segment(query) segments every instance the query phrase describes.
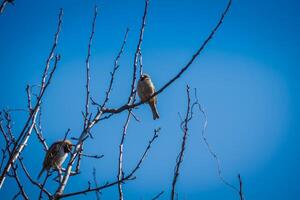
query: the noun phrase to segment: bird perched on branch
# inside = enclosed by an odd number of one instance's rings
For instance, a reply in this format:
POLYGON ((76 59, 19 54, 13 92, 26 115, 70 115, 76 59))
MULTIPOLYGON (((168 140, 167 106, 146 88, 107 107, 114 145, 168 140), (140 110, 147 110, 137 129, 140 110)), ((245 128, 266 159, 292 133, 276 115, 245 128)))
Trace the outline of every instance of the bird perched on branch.
POLYGON ((38 180, 39 179, 44 171, 48 171, 47 172, 52 168, 60 170, 61 168, 61 166, 67 157, 68 155, 72 150, 72 143, 68 140, 62 140, 64 141, 59 141, 52 144, 48 150, 44 159, 42 170, 40 172, 38 176, 38 180))
MULTIPOLYGON (((151 80, 149 75, 145 74, 142 74, 138 82, 137 88, 138 94, 140 98, 142 101, 146 101, 149 97, 155 93, 155 88, 151 80)), ((154 120, 159 118, 159 115, 157 109, 157 97, 155 96, 148 101, 148 103, 152 111, 153 117, 154 120)))

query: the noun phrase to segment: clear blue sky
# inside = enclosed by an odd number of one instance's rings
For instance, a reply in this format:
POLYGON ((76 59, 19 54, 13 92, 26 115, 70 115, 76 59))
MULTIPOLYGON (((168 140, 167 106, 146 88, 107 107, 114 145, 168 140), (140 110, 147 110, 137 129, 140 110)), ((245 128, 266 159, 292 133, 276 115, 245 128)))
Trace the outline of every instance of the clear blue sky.
MULTIPOLYGON (((300 2, 295 0, 240 1, 236 0, 221 28, 202 54, 183 77, 158 97, 158 107, 161 117, 158 121, 153 121, 147 105, 135 111, 143 123, 131 122, 125 144, 124 164, 125 174, 133 167, 152 136, 152 130, 158 126, 162 127, 160 138, 156 141, 142 167, 137 174, 137 180, 124 185, 125 199, 149 199, 162 190, 166 191, 162 199, 168 199, 176 156, 179 150, 182 134, 179 128, 178 112, 184 112, 186 103, 185 87, 187 83, 198 89, 198 95, 207 112, 208 118, 207 136, 211 144, 220 157, 225 178, 233 184, 237 184, 236 174, 241 173, 244 183, 244 190, 247 200, 281 199, 296 199, 299 195, 300 162, 299 151, 300 77, 299 64, 300 2)), ((1 108, 26 108, 25 85, 39 83, 41 73, 53 39, 59 8, 64 8, 63 25, 58 50, 62 58, 52 83, 44 98, 43 115, 43 128, 48 144, 63 137, 64 132, 70 127, 73 136, 77 136, 82 128, 82 117, 81 112, 84 108, 85 60, 94 4, 100 7, 92 49, 91 66, 92 97, 99 100, 103 98, 113 61, 121 43, 126 27, 130 28, 129 36, 124 55, 120 60, 121 66, 109 105, 113 107, 120 105, 127 100, 134 52, 144 4, 144 0, 112 1, 86 1, 82 0, 62 1, 22 1, 16 0, 14 7, 9 5, 0 19, 0 104, 1 108)), ((150 74, 158 89, 185 64, 207 35, 219 17, 227 1, 207 0, 190 0, 182 1, 160 0, 150 0, 149 12, 143 46, 144 71, 150 74)), ((198 114, 191 124, 186 151, 178 184, 179 199, 239 199, 235 193, 219 181, 215 163, 200 138, 200 134, 203 118, 198 114)), ((118 146, 125 117, 125 113, 96 126, 92 132, 96 139, 87 141, 86 152, 106 155, 102 160, 92 160, 84 159, 82 163, 82 175, 71 179, 65 192, 70 192, 87 186, 87 181, 92 179, 92 168, 96 166, 98 182, 102 184, 117 177, 118 146)), ((35 177, 41 167, 44 153, 34 134, 30 139, 29 146, 24 150, 25 163, 35 177)), ((15 193, 16 183, 9 179, 0 193, 1 199, 10 199, 15 193)), ((15 123, 14 131, 18 134, 26 116, 19 113, 13 116, 15 123)), ((101 199, 117 199, 117 187, 103 191, 101 199)), ((25 188, 28 193, 34 194, 37 190, 26 184, 25 188)), ((93 193, 85 198, 90 199, 96 198, 93 193)), ((55 185, 50 185, 49 188, 55 189, 55 185)), ((21 179, 28 182, 22 174, 21 179)))

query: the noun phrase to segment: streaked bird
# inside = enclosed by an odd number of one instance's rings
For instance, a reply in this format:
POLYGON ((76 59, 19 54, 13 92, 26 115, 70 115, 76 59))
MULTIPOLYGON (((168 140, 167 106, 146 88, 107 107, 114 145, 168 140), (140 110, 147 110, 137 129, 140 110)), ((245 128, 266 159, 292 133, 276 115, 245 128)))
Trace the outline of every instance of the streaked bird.
MULTIPOLYGON (((140 98, 142 101, 146 101, 149 97, 155 93, 155 88, 151 80, 149 75, 145 74, 142 74, 138 82, 137 88, 138 94, 140 98)), ((148 101, 148 103, 152 111, 153 117, 154 120, 159 118, 159 116, 157 108, 157 96, 153 97, 148 101)))
POLYGON ((69 140, 65 140, 63 141, 59 141, 52 144, 48 150, 44 159, 42 170, 40 172, 38 176, 38 180, 40 178, 44 171, 48 171, 47 172, 52 168, 60 170, 61 168, 61 166, 67 157, 68 155, 72 150, 72 144, 69 140))

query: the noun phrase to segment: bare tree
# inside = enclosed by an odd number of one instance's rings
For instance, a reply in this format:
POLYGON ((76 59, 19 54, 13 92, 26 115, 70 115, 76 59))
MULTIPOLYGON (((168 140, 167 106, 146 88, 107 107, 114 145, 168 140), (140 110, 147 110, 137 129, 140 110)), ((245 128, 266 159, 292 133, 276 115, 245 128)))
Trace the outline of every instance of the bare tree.
MULTIPOLYGON (((83 119, 83 127, 80 133, 76 136, 70 136, 70 129, 67 130, 63 138, 65 142, 67 138, 71 138, 76 141, 65 169, 56 169, 48 171, 45 179, 41 182, 34 179, 26 168, 25 159, 21 155, 33 131, 34 131, 44 150, 49 151, 47 142, 44 137, 41 122, 42 111, 41 109, 43 97, 54 75, 61 56, 56 52, 59 36, 62 26, 63 9, 61 9, 58 16, 58 20, 57 29, 54 36, 54 40, 41 77, 41 83, 38 85, 27 85, 26 89, 28 108, 14 111, 25 111, 28 115, 27 119, 23 126, 22 131, 15 137, 11 127, 11 114, 12 110, 4 110, 0 114, 0 131, 4 139, 5 146, 2 150, 2 156, 0 166, 1 175, 0 178, 0 190, 4 182, 6 177, 12 177, 15 181, 19 189, 14 198, 21 196, 24 200, 29 198, 18 175, 18 170, 22 170, 30 184, 39 189, 39 199, 46 195, 49 199, 60 199, 95 192, 97 200, 100 198, 100 191, 117 185, 120 200, 124 200, 123 183, 134 180, 136 172, 140 169, 154 142, 158 137, 160 132, 160 128, 155 128, 153 134, 133 169, 125 174, 123 167, 124 144, 131 117, 138 121, 140 120, 134 115, 132 110, 146 103, 152 98, 163 93, 171 85, 180 78, 199 56, 220 27, 231 6, 231 0, 229 0, 221 16, 214 27, 189 61, 183 66, 179 72, 169 79, 166 83, 147 99, 143 101, 137 101, 136 97, 137 87, 137 80, 143 75, 142 52, 142 45, 149 5, 149 0, 145 0, 145 4, 142 17, 136 49, 133 57, 132 76, 130 88, 127 101, 122 103, 116 108, 111 108, 107 107, 117 72, 120 66, 119 61, 124 51, 128 35, 129 29, 126 30, 120 49, 114 61, 107 89, 104 94, 104 99, 100 104, 96 99, 91 97, 90 71, 91 67, 90 59, 92 55, 93 48, 92 44, 94 39, 96 23, 98 15, 98 9, 95 5, 92 21, 90 35, 88 39, 87 52, 85 63, 86 74, 85 93, 86 91, 84 110, 82 113, 83 119), (123 126, 119 148, 117 179, 101 185, 97 180, 96 169, 94 168, 92 173, 94 183, 88 182, 87 186, 78 191, 65 193, 65 189, 69 181, 71 176, 78 176, 80 171, 80 165, 83 156, 92 159, 100 159, 104 155, 92 155, 85 153, 84 148, 85 141, 92 137, 91 131, 95 125, 104 120, 108 120, 112 117, 126 111, 127 116, 123 126), (58 181, 58 186, 55 191, 49 191, 46 184, 49 181, 58 181), (33 87, 40 88, 37 93, 32 92, 33 87), (53 174, 59 174, 54 180, 50 179, 53 174), (97 111, 92 111, 91 106, 95 107, 97 111)), ((192 119, 194 106, 198 105, 201 112, 205 114, 197 100, 191 106, 191 101, 189 87, 187 87, 188 106, 185 117, 181 123, 181 128, 183 132, 183 138, 178 157, 176 161, 171 194, 171 199, 174 199, 176 186, 178 179, 181 165, 183 161, 188 133, 188 123, 192 119)), ((240 189, 235 188, 239 193, 240 198, 243 199, 242 182, 240 175, 239 176, 240 189)), ((1 12, 3 11, 6 4, 11 1, 4 0, 1 6, 1 12)), ((164 191, 162 191, 152 198, 157 199, 163 195, 164 191)), ((212 150, 210 149, 211 156, 216 157, 212 150)), ((220 167, 218 164, 219 175, 221 178, 220 167)), ((202 136, 205 142, 206 140, 203 132, 202 136)), ((204 131, 207 123, 205 120, 204 131)), ((225 179, 220 179, 225 183, 225 179)))

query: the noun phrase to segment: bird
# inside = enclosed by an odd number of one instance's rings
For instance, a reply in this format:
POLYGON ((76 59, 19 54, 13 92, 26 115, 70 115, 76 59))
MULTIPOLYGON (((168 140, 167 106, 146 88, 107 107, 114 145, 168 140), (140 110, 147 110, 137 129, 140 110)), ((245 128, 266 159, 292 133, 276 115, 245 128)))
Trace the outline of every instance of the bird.
POLYGON ((48 171, 47 172, 52 168, 60 170, 61 168, 61 166, 67 157, 68 155, 72 150, 72 143, 68 140, 61 140, 63 141, 58 141, 52 144, 46 153, 46 155, 43 162, 43 166, 38 176, 38 180, 40 178, 44 171, 48 171))
MULTIPOLYGON (((142 74, 138 82, 137 88, 138 94, 141 100, 142 101, 146 101, 149 97, 155 93, 155 88, 153 84, 149 75, 147 74, 142 74)), ((154 120, 159 119, 159 116, 157 108, 157 97, 155 96, 148 101, 148 103, 151 109, 153 116, 153 118, 154 120)))

